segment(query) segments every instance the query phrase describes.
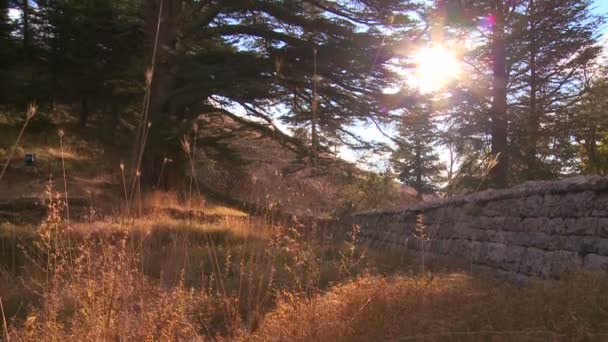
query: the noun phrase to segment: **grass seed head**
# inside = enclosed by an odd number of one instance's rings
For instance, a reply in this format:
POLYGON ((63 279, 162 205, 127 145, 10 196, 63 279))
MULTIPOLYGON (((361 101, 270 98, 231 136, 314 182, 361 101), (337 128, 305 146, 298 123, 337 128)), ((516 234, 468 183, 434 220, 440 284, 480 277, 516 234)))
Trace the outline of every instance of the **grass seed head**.
POLYGON ((153 72, 152 67, 150 67, 146 70, 145 75, 145 83, 147 88, 149 88, 151 85, 153 76, 153 72))
POLYGON ((191 151, 190 143, 187 137, 185 136, 183 136, 180 140, 181 146, 184 152, 188 155, 190 155, 191 151))
POLYGON ((33 103, 28 105, 27 112, 26 116, 28 121, 29 120, 32 119, 35 115, 37 113, 38 107, 36 104, 33 103))

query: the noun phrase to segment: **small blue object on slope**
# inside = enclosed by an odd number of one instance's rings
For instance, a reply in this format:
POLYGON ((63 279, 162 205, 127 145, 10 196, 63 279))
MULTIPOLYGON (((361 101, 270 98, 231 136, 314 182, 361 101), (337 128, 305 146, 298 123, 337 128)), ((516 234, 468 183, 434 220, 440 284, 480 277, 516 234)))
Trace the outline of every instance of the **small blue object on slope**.
POLYGON ((35 154, 30 153, 26 153, 25 156, 24 160, 26 165, 29 166, 33 166, 35 161, 35 154))

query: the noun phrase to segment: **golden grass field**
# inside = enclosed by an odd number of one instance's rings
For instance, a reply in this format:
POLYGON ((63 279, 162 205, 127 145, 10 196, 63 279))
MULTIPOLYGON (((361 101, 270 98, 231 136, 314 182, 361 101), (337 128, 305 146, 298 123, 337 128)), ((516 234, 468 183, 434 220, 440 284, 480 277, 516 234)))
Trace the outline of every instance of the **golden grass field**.
POLYGON ((203 222, 195 217, 175 219, 158 211, 144 218, 130 220, 117 216, 104 220, 67 224, 63 217, 63 205, 58 196, 48 203, 50 212, 42 225, 26 227, 7 224, 2 226, 2 267, 0 285, 4 339, 14 341, 102 341, 163 340, 350 341, 539 341, 608 340, 608 276, 601 274, 573 274, 558 282, 536 280, 526 285, 505 283, 484 275, 469 275, 452 268, 428 267, 424 273, 420 272, 415 258, 392 252, 366 249, 357 242, 357 227, 347 232, 345 241, 332 238, 333 227, 286 225, 269 217, 250 217, 236 214, 232 209, 212 209, 226 214, 214 222, 203 222))

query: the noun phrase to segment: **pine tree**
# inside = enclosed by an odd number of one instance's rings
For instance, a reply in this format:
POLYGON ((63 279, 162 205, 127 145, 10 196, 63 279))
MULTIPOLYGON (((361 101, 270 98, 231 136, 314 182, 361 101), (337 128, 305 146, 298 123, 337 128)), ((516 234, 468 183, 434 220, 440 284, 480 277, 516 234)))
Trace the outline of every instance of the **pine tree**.
POLYGON ((573 126, 573 136, 579 151, 578 158, 580 161, 580 171, 592 174, 608 175, 608 117, 606 114, 608 111, 608 77, 606 77, 606 70, 603 68, 597 72, 601 73, 599 77, 590 82, 588 90, 576 105, 571 109, 574 115, 573 126))
POLYGON ((0 0, 0 100, 5 103, 9 100, 12 90, 12 86, 10 81, 13 76, 11 73, 10 67, 14 64, 16 58, 15 51, 15 40, 13 34, 14 25, 9 17, 9 10, 11 7, 8 0, 0 0))
MULTIPOLYGON (((583 67, 598 55, 597 37, 603 18, 591 14, 590 1, 566 0, 532 0, 510 1, 495 0, 477 1, 446 0, 437 2, 436 10, 451 29, 444 32, 447 39, 467 39, 475 46, 472 50, 463 52, 466 70, 457 89, 452 90, 452 102, 457 109, 454 115, 461 119, 456 128, 460 133, 470 136, 469 146, 476 146, 473 160, 485 160, 497 158, 497 164, 488 170, 489 186, 498 187, 528 179, 542 179, 558 177, 566 168, 566 162, 571 151, 567 115, 572 116, 568 109, 582 94, 581 80, 583 67)), ((479 169, 470 164, 468 171, 479 169)))
POLYGON ((521 60, 514 62, 512 81, 514 88, 511 96, 519 98, 512 105, 514 144, 513 152, 522 151, 514 156, 523 163, 521 179, 542 179, 558 177, 562 170, 561 157, 555 153, 561 150, 556 145, 558 140, 567 140, 566 131, 560 129, 560 124, 567 120, 562 115, 585 91, 582 85, 585 66, 598 57, 601 48, 597 45, 598 29, 603 24, 603 18, 591 13, 591 0, 527 0, 519 16, 518 32, 514 34, 521 52, 521 60))
POLYGON ((9 16, 9 9, 10 9, 8 0, 0 0, 0 42, 5 45, 7 41, 11 39, 11 35, 12 27, 9 16))
POLYGON ((47 84, 42 77, 36 81, 52 91, 38 91, 37 96, 44 94, 48 100, 65 103, 76 104, 80 110, 79 117, 80 125, 85 127, 93 111, 100 112, 116 103, 126 106, 142 93, 140 89, 135 91, 131 88, 141 88, 142 71, 144 68, 140 60, 142 56, 140 52, 141 46, 138 27, 140 21, 137 17, 138 12, 132 0, 109 0, 81 1, 71 0, 47 1, 39 0, 36 9, 36 17, 39 22, 37 35, 41 46, 40 57, 48 75, 47 84), (128 95, 132 100, 125 100, 128 95))
POLYGON ((509 128, 508 105, 507 101, 508 93, 510 61, 507 54, 512 23, 511 14, 518 6, 518 2, 506 2, 502 0, 438 0, 436 8, 436 20, 443 21, 452 28, 460 31, 460 38, 467 35, 472 39, 476 40, 477 48, 466 55, 467 65, 472 65, 471 79, 464 83, 466 89, 460 89, 463 96, 476 100, 481 108, 479 115, 488 117, 477 120, 486 120, 485 131, 479 133, 488 135, 491 155, 496 159, 496 164, 489 171, 489 185, 495 187, 505 187, 509 180, 509 147, 508 138, 509 128))
POLYGON ((441 164, 435 147, 439 137, 439 132, 437 126, 432 117, 432 110, 430 105, 419 105, 404 113, 401 123, 400 121, 399 132, 400 141, 392 156, 392 165, 398 175, 399 180, 415 189, 420 197, 424 194, 432 193, 438 190, 441 179, 441 174, 445 167, 441 164))
POLYGON ((360 147, 362 140, 351 129, 356 123, 385 122, 390 120, 381 106, 384 88, 399 76, 383 67, 394 55, 393 51, 405 40, 411 39, 418 29, 409 14, 417 7, 410 1, 384 0, 337 3, 330 1, 284 1, 280 2, 220 0, 202 2, 165 0, 161 9, 155 1, 146 2, 144 7, 145 29, 150 50, 157 45, 153 79, 148 113, 144 120, 154 123, 144 160, 147 179, 154 180, 164 155, 178 153, 177 133, 164 130, 170 120, 185 121, 192 120, 202 113, 209 115, 225 115, 280 142, 306 160, 310 150, 305 145, 281 131, 274 125, 271 110, 279 104, 288 109, 280 119, 290 125, 312 127, 313 102, 316 104, 313 140, 315 148, 327 152, 320 144, 325 138, 360 147), (252 120, 247 120, 228 108, 241 107, 252 120), (156 30, 159 13, 162 18, 158 35, 156 30), (392 34, 386 35, 390 26, 392 34))

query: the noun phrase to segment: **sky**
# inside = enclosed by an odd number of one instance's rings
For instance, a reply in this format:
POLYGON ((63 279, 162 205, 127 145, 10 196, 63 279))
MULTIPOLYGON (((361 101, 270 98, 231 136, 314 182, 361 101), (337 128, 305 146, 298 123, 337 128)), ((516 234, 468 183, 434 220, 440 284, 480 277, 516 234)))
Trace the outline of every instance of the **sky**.
MULTIPOLYGON (((594 3, 596 13, 600 14, 604 14, 608 13, 608 0, 595 0, 594 3)), ((604 28, 604 32, 606 32, 606 28, 604 28)))

